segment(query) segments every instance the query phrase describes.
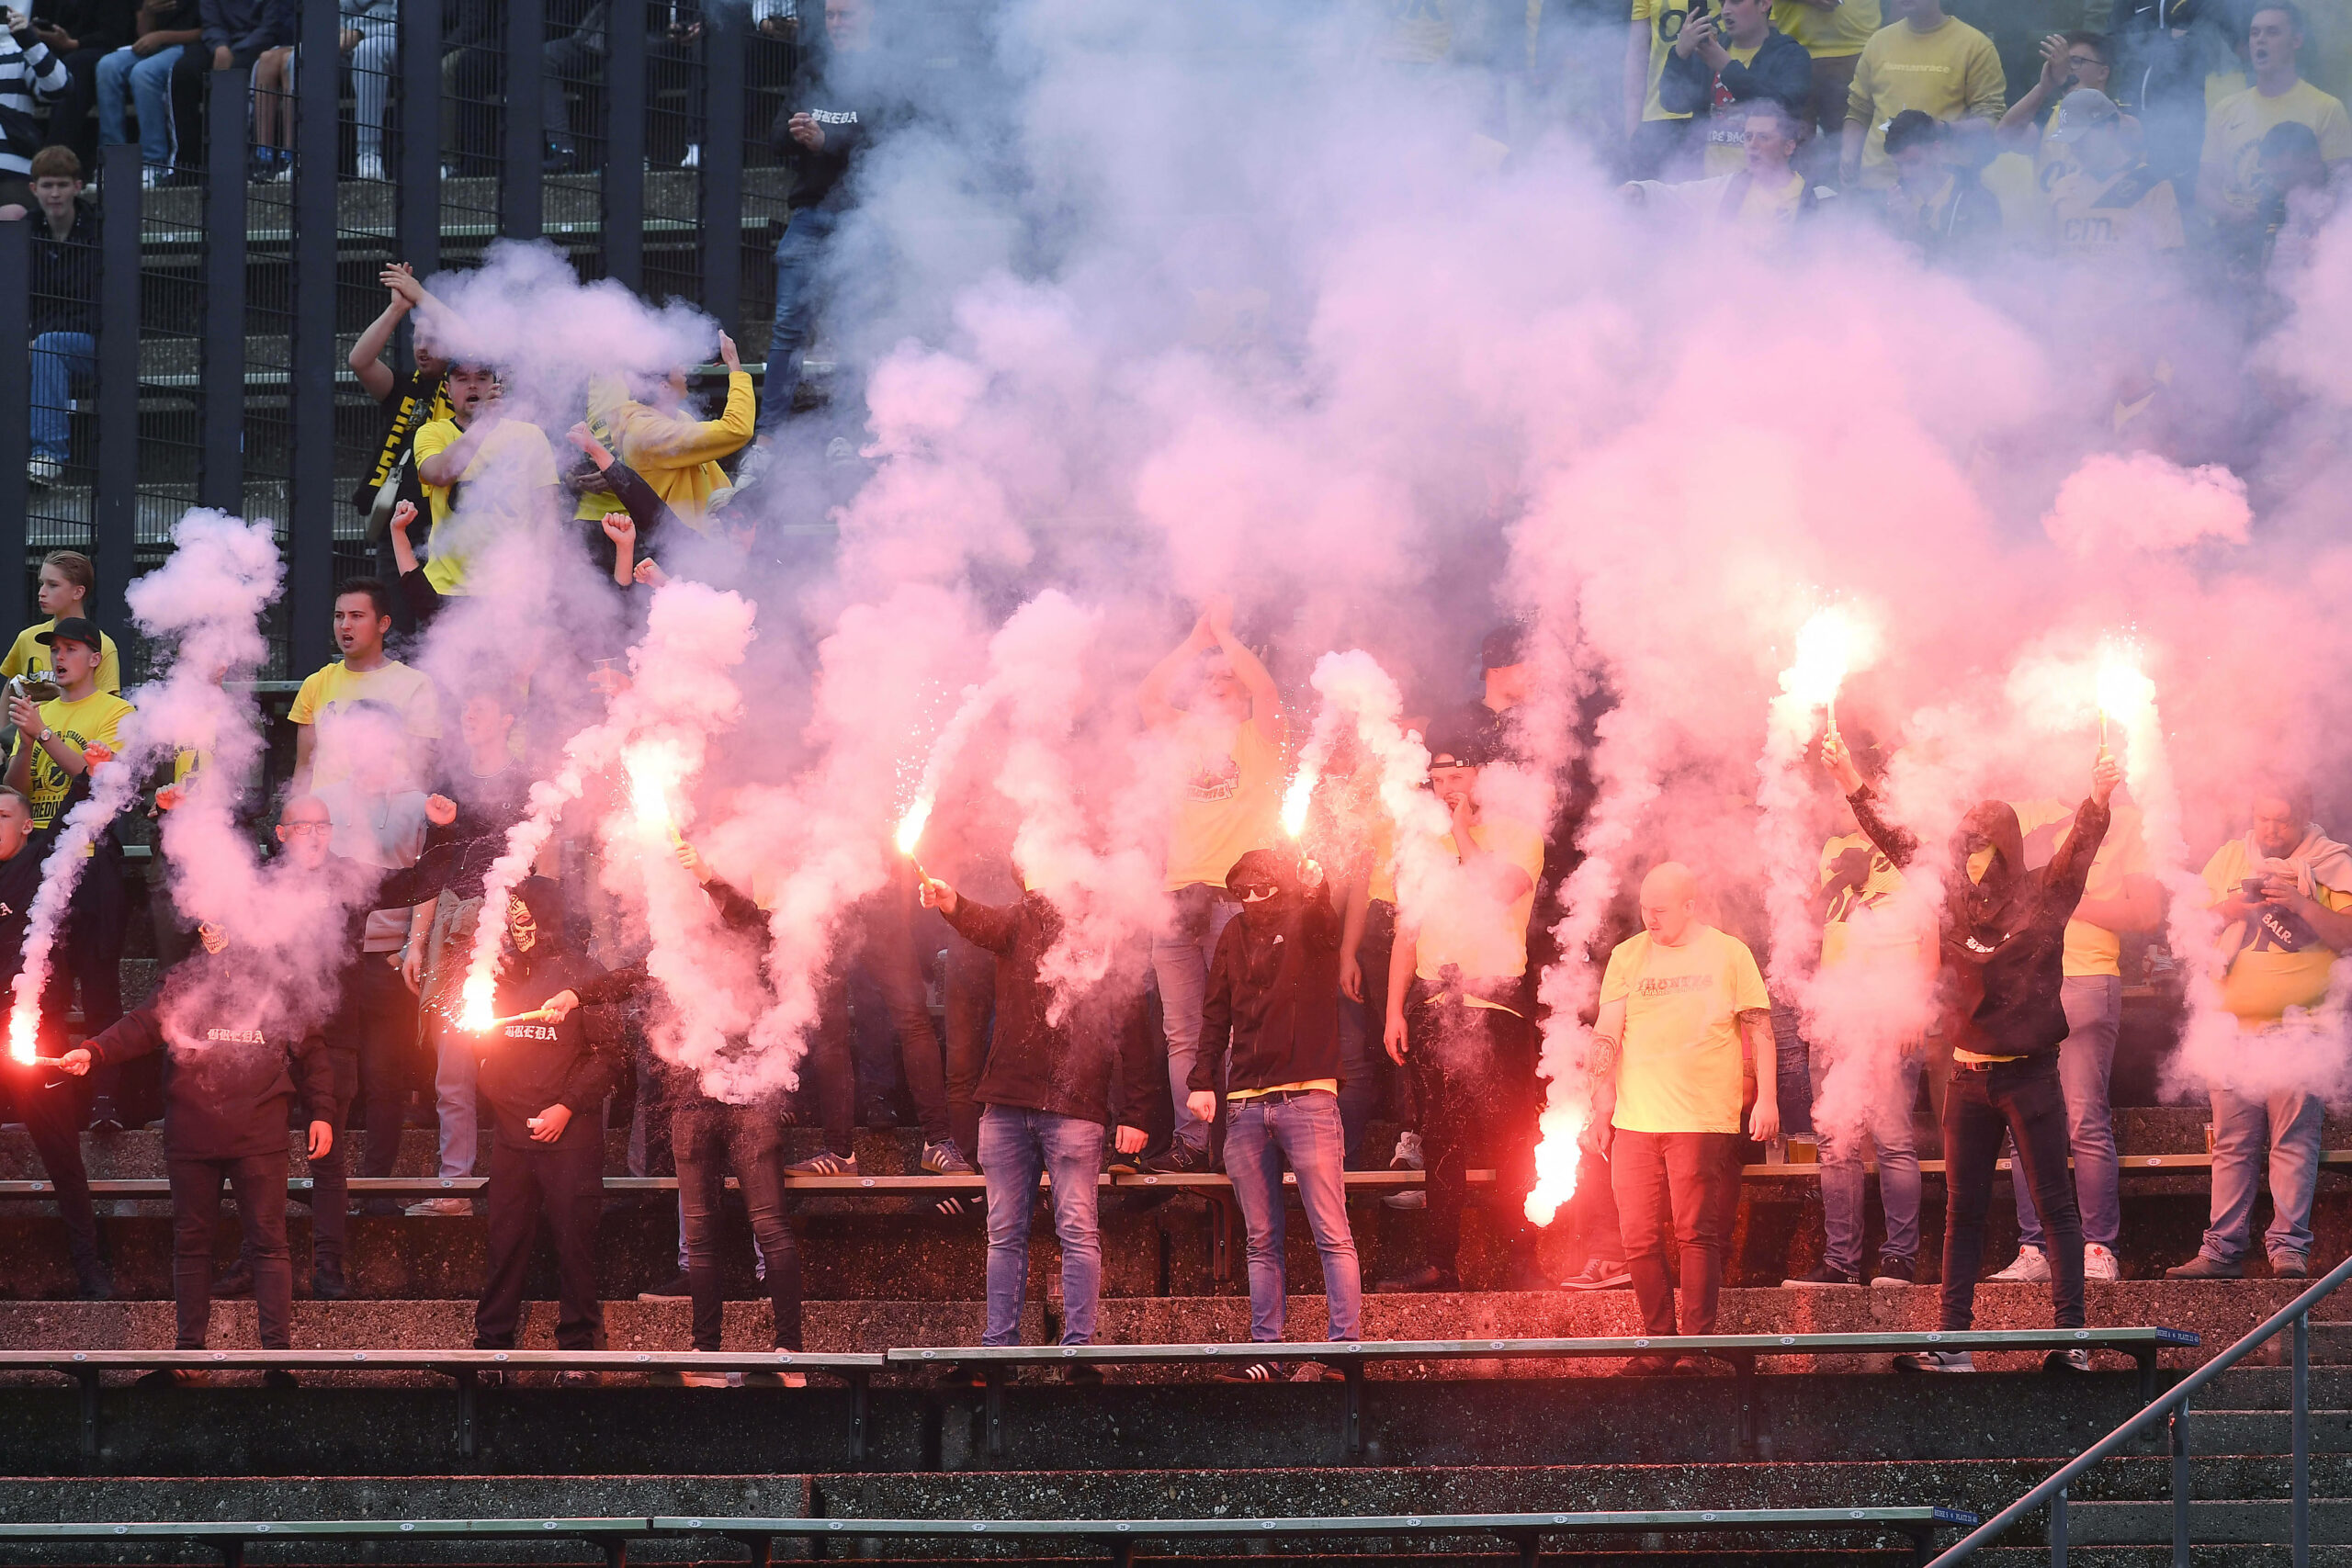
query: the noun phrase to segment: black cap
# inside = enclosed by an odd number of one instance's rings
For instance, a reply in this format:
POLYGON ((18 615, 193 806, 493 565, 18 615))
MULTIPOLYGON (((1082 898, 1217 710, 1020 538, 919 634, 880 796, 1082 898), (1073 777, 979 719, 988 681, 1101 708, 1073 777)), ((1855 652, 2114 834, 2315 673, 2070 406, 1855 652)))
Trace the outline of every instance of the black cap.
POLYGON ((1524 661, 1526 628, 1515 623, 1498 627, 1489 632, 1482 641, 1481 670, 1487 671, 1514 666, 1524 661))
POLYGON ((1434 766, 1438 758, 1450 758, 1455 765, 1484 766, 1495 761, 1498 750, 1494 726, 1475 724, 1463 715, 1442 716, 1430 725, 1425 742, 1434 766))
POLYGON ((1291 879, 1291 866, 1277 852, 1262 848, 1247 851, 1238 859, 1227 875, 1226 884, 1228 890, 1238 892, 1242 886, 1256 884, 1270 884, 1279 887, 1286 886, 1291 879))
POLYGON ((75 616, 57 619, 51 629, 37 634, 35 639, 39 644, 53 646, 59 639, 78 642, 95 650, 102 650, 104 646, 102 635, 98 627, 86 618, 75 616))

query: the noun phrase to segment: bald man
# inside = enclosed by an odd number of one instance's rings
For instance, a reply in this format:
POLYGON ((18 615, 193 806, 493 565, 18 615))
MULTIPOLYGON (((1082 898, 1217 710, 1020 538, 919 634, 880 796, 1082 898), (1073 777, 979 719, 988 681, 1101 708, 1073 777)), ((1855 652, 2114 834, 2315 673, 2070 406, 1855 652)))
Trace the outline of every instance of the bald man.
MULTIPOLYGON (((1759 1141, 1777 1137, 1776 1053, 1766 988, 1753 955, 1745 943, 1699 919, 1697 879, 1685 865, 1668 861, 1653 868, 1642 884, 1639 907, 1645 930, 1613 950, 1604 975, 1596 1025, 1596 1107, 1586 1136, 1593 1150, 1608 1156, 1634 1289, 1646 1334, 1656 1338, 1678 1333, 1677 1304, 1665 1258, 1669 1221, 1680 1256, 1679 1333, 1704 1336, 1715 1330, 1730 1183, 1736 1180, 1743 1097, 1743 1046, 1755 1064, 1758 1092, 1747 1132, 1759 1141)), ((1703 1359, 1657 1354, 1633 1359, 1624 1370, 1634 1375, 1705 1372, 1703 1359)))

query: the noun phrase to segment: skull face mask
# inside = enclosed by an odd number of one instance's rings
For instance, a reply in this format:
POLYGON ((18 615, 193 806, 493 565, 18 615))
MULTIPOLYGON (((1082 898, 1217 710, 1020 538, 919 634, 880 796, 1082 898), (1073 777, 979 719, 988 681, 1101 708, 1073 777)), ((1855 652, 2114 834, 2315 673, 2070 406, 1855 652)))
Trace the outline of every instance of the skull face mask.
POLYGON ((217 955, 224 951, 229 942, 229 933, 225 927, 213 922, 199 922, 198 936, 207 954, 217 955))
POLYGON ((528 906, 521 898, 509 896, 507 912, 510 941, 517 953, 527 954, 533 951, 538 935, 536 920, 528 906))

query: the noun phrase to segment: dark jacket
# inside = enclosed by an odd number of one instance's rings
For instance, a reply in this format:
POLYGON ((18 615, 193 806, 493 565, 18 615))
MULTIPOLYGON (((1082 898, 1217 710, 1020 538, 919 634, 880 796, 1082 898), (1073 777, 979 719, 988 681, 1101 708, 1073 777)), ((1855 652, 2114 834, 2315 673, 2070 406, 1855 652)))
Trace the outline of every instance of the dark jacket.
MULTIPOLYGON (((1984 1055, 2028 1056, 2054 1052, 2070 1032, 2061 1000, 2064 931, 2083 896, 2091 863, 2109 827, 2111 809, 2086 798, 2077 809, 2066 840, 2048 863, 2035 871, 2018 870, 2005 896, 1996 900, 1968 878, 1964 856, 1955 854, 1941 915, 1943 976, 1955 1046, 1984 1055)), ((1918 849, 1917 835, 1882 817, 1874 793, 1867 784, 1849 799, 1863 831, 1898 868, 1907 865, 1918 849)), ((2013 812, 2008 812, 2006 833, 1994 832, 1995 846, 2012 866, 2022 866, 2022 842, 2013 812)))
POLYGON ((1341 1079, 1338 1006, 1341 924, 1325 884, 1280 917, 1246 908, 1226 924, 1209 970, 1198 1053, 1186 1084, 1190 1091, 1230 1092, 1320 1079, 1341 1079))
POLYGON ((292 1014, 273 1004, 281 993, 233 946, 219 956, 199 950, 167 975, 156 998, 86 1043, 96 1066, 113 1065, 158 1052, 164 1053, 164 1153, 172 1160, 223 1160, 287 1154, 288 1112, 299 1091, 311 1121, 334 1121, 334 1075, 319 1026, 321 1008, 292 1014))
POLYGON ((100 251, 101 216, 94 202, 78 200, 72 228, 62 241, 54 238, 46 215, 36 207, 27 220, 32 229, 30 327, 35 334, 51 332, 76 332, 95 334, 98 329, 97 294, 100 251))
POLYGON ((1749 63, 1730 60, 1719 73, 1710 68, 1696 51, 1686 56, 1668 51, 1658 85, 1659 105, 1671 112, 1707 119, 1716 111, 1715 85, 1719 80, 1726 96, 1736 103, 1759 98, 1773 98, 1804 124, 1814 95, 1811 58, 1807 51, 1788 35, 1771 29, 1749 63))
POLYGON ((208 53, 225 45, 239 67, 250 66, 265 51, 295 42, 297 7, 292 0, 200 0, 201 49, 208 53))
POLYGON ((1112 1075, 1115 1064, 1121 1094, 1114 1124, 1143 1128, 1151 1102, 1153 1070, 1145 1010, 1137 1003, 1081 999, 1060 1024, 1049 1021, 1055 994, 1041 974, 1041 964, 1062 932, 1062 918, 1045 897, 1029 891, 1016 906, 993 907, 959 897, 946 921, 967 941, 996 954, 996 1022, 975 1098, 983 1104, 1028 1109, 1113 1125, 1112 1075))
POLYGON ((81 50, 101 53, 131 44, 136 39, 138 0, 37 0, 28 12, 37 22, 55 26, 72 37, 81 50))
POLYGON ((511 828, 528 813, 529 775, 518 761, 487 779, 472 774, 460 756, 440 782, 438 792, 455 802, 458 811, 452 824, 429 826, 410 888, 413 903, 421 903, 445 891, 460 900, 481 898, 486 872, 505 851, 511 828))
MULTIPOLYGON (((534 876, 524 881, 514 894, 530 908, 537 930, 532 951, 525 953, 509 951, 494 993, 494 1010, 501 1018, 535 1010, 567 988, 578 994, 582 1004, 560 1023, 515 1022, 478 1037, 481 1055, 481 1089, 494 1113, 497 1136, 509 1148, 537 1149, 526 1122, 552 1105, 567 1106, 572 1117, 557 1144, 566 1147, 602 1137, 602 1103, 616 1082, 618 1030, 610 1007, 643 980, 642 970, 604 970, 569 944, 562 896, 553 882, 534 876)), ((505 912, 484 908, 483 920, 504 920, 505 912)))
POLYGON ((787 204, 791 209, 841 205, 847 193, 842 188, 854 159, 865 144, 872 128, 872 108, 845 101, 834 78, 835 59, 820 0, 802 0, 792 77, 770 129, 770 145, 794 174, 787 204), (824 145, 818 149, 808 149, 788 135, 790 118, 802 111, 810 114, 824 130, 824 145))

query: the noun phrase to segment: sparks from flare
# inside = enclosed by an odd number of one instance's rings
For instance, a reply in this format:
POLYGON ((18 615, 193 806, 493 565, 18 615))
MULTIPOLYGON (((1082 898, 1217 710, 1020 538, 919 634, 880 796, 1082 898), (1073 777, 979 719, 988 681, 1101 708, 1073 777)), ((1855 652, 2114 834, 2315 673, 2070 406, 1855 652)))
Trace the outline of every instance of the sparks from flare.
POLYGON ((1816 706, 1825 709, 1828 734, 1837 735, 1836 702, 1845 679, 1855 669, 1865 666, 1877 656, 1877 634, 1844 606, 1832 604, 1813 615, 1797 633, 1795 660, 1781 674, 1781 685, 1787 696, 1808 710, 1816 706))
POLYGON ((2126 643, 2110 643, 2102 648, 2096 689, 2099 720, 2100 753, 2107 756, 2109 750, 2109 727, 2111 716, 2124 723, 2128 734, 2131 722, 2154 704, 2154 684, 2139 670, 2137 649, 2126 643))
POLYGON ((1300 839, 1305 829, 1313 795, 1319 781, 1320 768, 1303 761, 1287 786, 1281 808, 1281 824, 1285 833, 1294 840, 1300 839))

